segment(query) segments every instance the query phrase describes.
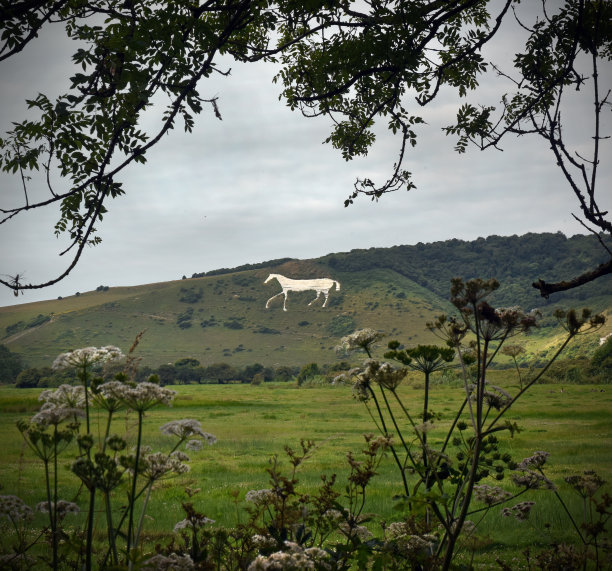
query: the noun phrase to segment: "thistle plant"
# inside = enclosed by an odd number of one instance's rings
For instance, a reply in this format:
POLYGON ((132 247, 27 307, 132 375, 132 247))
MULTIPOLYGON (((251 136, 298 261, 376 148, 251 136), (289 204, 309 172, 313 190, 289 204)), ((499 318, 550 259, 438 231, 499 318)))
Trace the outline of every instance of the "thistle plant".
MULTIPOLYGON (((375 424, 384 437, 393 439, 389 448, 400 473, 403 491, 402 504, 410 515, 422 517, 421 535, 435 535, 437 540, 428 542, 426 565, 450 569, 462 531, 470 514, 478 514, 510 500, 535 487, 553 489, 550 482, 532 464, 542 460, 543 456, 517 464, 508 453, 501 454, 499 437, 504 433, 512 435, 520 428, 505 418, 510 408, 537 382, 572 339, 603 324, 604 318, 585 309, 580 313, 573 310, 555 313, 567 333, 564 341, 548 363, 529 378, 520 380, 520 388, 514 395, 488 381, 489 368, 511 339, 537 326, 538 312, 527 313, 517 307, 493 308, 486 298, 500 286, 496 280, 469 280, 453 279, 451 285, 451 301, 457 310, 457 316, 442 315, 426 326, 444 342, 444 346, 424 345, 404 350, 397 341, 392 341, 384 357, 400 363, 400 368, 372 359, 371 346, 379 338, 367 332, 357 332, 342 339, 340 347, 365 351, 369 358, 362 366, 345 374, 353 379, 353 394, 366 405, 375 424), (427 434, 440 424, 441 416, 429 407, 431 375, 448 367, 455 357, 458 361, 463 380, 464 400, 446 427, 446 435, 435 446, 427 434), (410 369, 424 376, 424 392, 420 413, 415 413, 402 400, 397 390, 410 369), (501 481, 513 470, 513 482, 520 490, 509 495, 500 489, 481 482, 487 478, 501 481), (485 507, 473 507, 473 500, 484 503, 485 507)), ((517 513, 527 513, 530 504, 523 503, 519 508, 511 508, 517 513)))

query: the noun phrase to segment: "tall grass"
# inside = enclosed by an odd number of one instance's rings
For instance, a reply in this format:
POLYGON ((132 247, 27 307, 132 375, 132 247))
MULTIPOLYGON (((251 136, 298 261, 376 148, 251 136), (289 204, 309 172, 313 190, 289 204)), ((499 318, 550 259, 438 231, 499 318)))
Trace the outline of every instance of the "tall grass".
MULTIPOLYGON (((265 384, 260 386, 232 385, 180 386, 173 408, 156 409, 146 412, 143 439, 155 449, 166 445, 167 437, 158 432, 161 425, 175 418, 194 418, 200 420, 204 429, 218 436, 217 444, 192 455, 191 472, 159 483, 152 497, 145 525, 145 540, 156 541, 170 533, 175 523, 183 518, 181 503, 187 499, 185 488, 200 488, 201 492, 193 500, 198 509, 221 525, 234 526, 241 517, 240 505, 248 490, 266 488, 269 457, 276 455, 285 463, 283 445, 295 445, 302 439, 313 439, 317 445, 312 457, 299 467, 298 478, 307 490, 317 487, 321 473, 338 473, 341 482, 347 473, 346 452, 363 449, 362 433, 371 431, 371 420, 363 406, 352 398, 350 388, 346 386, 300 389, 288 384, 265 384)), ((606 480, 612 479, 612 461, 608 446, 612 438, 612 394, 598 386, 542 385, 534 387, 516 407, 510 417, 522 430, 503 445, 518 459, 531 455, 536 450, 549 450, 548 474, 563 494, 569 491, 563 476, 593 468, 606 480)), ((0 477, 4 494, 18 494, 31 506, 44 500, 42 468, 26 447, 14 423, 36 411, 38 390, 1 387, 0 392, 0 437, 3 444, 0 477)), ((516 552, 538 540, 544 544, 552 538, 567 539, 569 523, 559 505, 549 493, 538 492, 531 522, 511 522, 494 511, 482 523, 492 543, 482 548, 482 557, 487 558, 491 551, 516 552), (532 523, 542 529, 545 522, 551 527, 546 535, 533 534, 532 523)), ((366 510, 391 521, 395 518, 392 497, 402 491, 390 455, 382 464, 367 497, 366 510)), ((463 397, 462 388, 433 383, 430 394, 431 408, 443 413, 439 429, 430 434, 433 443, 439 438, 463 397)), ((135 440, 136 414, 122 412, 113 421, 115 428, 135 440)), ((63 465, 59 496, 73 498, 80 481, 63 465)), ((418 412, 419 380, 415 378, 400 388, 402 398, 418 412)), ((494 382, 502 386, 511 386, 516 382, 510 372, 496 372, 494 382)), ((101 433, 105 427, 93 422, 92 433, 101 433)), ((572 508, 579 510, 578 500, 570 500, 572 508)))

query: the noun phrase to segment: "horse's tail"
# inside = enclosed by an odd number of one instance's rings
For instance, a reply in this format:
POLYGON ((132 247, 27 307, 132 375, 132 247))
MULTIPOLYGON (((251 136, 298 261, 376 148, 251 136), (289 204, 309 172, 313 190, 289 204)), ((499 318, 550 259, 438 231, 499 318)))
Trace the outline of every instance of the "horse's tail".
POLYGON ((336 287, 336 290, 339 291, 340 291, 340 282, 339 282, 335 280, 331 280, 335 283, 336 287))

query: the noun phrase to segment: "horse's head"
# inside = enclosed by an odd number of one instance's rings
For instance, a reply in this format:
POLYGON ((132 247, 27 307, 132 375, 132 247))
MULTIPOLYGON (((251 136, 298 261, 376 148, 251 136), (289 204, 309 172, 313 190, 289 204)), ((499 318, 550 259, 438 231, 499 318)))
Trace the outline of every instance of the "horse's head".
POLYGON ((265 283, 267 283, 273 279, 276 278, 276 274, 270 274, 266 279, 264 282, 265 283))

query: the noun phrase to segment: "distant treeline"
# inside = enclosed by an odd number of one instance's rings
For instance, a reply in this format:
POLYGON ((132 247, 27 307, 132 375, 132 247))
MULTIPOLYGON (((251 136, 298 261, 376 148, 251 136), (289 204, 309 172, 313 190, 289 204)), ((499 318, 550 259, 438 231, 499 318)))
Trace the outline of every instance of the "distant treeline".
POLYGON ((206 272, 196 273, 192 274, 191 278, 199 278, 209 276, 221 275, 226 274, 250 270, 254 270, 269 267, 273 267, 281 265, 287 262, 295 260, 294 258, 279 258, 281 259, 276 259, 253 264, 246 264, 238 266, 234 268, 222 268, 206 272))
MULTIPOLYGON (((338 372, 349 370, 350 364, 344 361, 330 365, 321 365, 310 363, 301 367, 295 366, 285 366, 269 367, 257 363, 238 368, 224 362, 204 366, 195 358, 183 358, 172 364, 164 364, 156 368, 142 366, 135 375, 134 380, 140 382, 148 380, 153 374, 161 385, 187 384, 216 384, 239 383, 260 384, 266 382, 283 382, 294 381, 301 386, 316 378, 324 382, 331 382, 338 372)), ((593 353, 592 357, 567 358, 556 361, 550 368, 541 382, 580 384, 608 384, 612 382, 612 335, 593 353)), ((74 371, 67 370, 56 371, 49 367, 35 368, 27 368, 21 356, 8 350, 5 345, 0 345, 0 383, 13 384, 18 388, 48 388, 57 387, 62 384, 72 384, 76 382, 74 371)), ((111 366, 106 366, 99 374, 106 380, 110 380, 123 370, 124 362, 118 362, 111 366)), ((445 379, 451 379, 454 374, 450 368, 448 375, 444 374, 445 379)))
MULTIPOLYGON (((296 381, 300 385, 316 376, 336 375, 338 371, 349 368, 349 363, 342 362, 331 365, 320 365, 313 363, 302 366, 285 366, 269 367, 256 363, 239 368, 224 362, 219 362, 204 366, 195 358, 183 358, 172 364, 164 364, 157 367, 141 366, 133 377, 136 382, 142 382, 155 375, 160 385, 191 384, 213 384, 244 383, 257 384, 274 381, 279 382, 296 381)), ((53 388, 63 384, 73 384, 77 382, 74 371, 68 370, 57 371, 49 367, 27 367, 21 355, 11 352, 5 345, 0 345, 0 384, 14 384, 18 388, 53 388)), ((123 370, 125 363, 121 361, 104 367, 98 374, 106 380, 110 380, 123 370)))

